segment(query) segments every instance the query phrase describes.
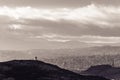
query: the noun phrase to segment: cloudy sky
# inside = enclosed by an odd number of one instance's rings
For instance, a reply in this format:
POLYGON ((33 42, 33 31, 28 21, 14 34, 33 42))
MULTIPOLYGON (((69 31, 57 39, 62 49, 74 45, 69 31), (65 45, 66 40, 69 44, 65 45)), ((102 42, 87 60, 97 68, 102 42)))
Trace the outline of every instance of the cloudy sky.
POLYGON ((3 50, 11 50, 42 49, 49 49, 68 48, 75 48, 91 46, 104 45, 120 45, 120 0, 0 0, 0 49, 3 50))

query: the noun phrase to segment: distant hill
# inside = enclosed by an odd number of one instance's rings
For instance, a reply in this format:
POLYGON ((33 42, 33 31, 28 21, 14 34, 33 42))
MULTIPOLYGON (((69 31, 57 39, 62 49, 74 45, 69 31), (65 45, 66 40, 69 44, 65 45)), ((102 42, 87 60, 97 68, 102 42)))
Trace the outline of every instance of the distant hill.
POLYGON ((60 67, 70 70, 80 73, 78 72, 81 72, 81 70, 85 70, 89 68, 91 66, 98 65, 102 65, 106 64, 111 65, 118 67, 120 67, 120 54, 116 54, 114 55, 98 55, 84 56, 70 56, 66 57, 65 55, 65 57, 61 57, 52 59, 47 59, 43 61, 48 62, 59 66, 60 67))
POLYGON ((109 80, 101 77, 86 76, 82 76, 78 74, 72 72, 64 69, 62 69, 57 66, 50 64, 39 61, 31 60, 12 60, 14 61, 2 62, 0 64, 0 80, 109 80))
POLYGON ((113 61, 114 62, 114 66, 118 66, 116 67, 120 66, 120 46, 95 46, 97 47, 92 47, 80 49, 70 50, 72 51, 67 50, 69 51, 65 50, 67 51, 62 50, 57 52, 56 50, 56 53, 65 52, 64 54, 66 54, 69 56, 62 55, 58 57, 54 58, 46 59, 44 61, 57 65, 63 68, 71 70, 76 72, 80 72, 80 70, 83 70, 89 68, 90 66, 97 65, 102 65, 106 64, 113 65, 113 61))
POLYGON ((120 46, 94 46, 94 47, 78 48, 73 48, 69 49, 71 48, 63 49, 36 49, 23 51, 5 50, 0 50, 0 61, 12 60, 17 59, 34 59, 34 56, 39 56, 37 57, 41 60, 46 59, 53 59, 61 57, 74 57, 85 56, 100 55, 104 55, 109 54, 111 55, 120 54, 120 46))
POLYGON ((57 57, 64 57, 62 56, 66 57, 67 55, 67 57, 71 56, 69 57, 74 56, 78 56, 76 57, 80 56, 84 56, 99 55, 106 55, 104 54, 108 55, 107 54, 113 55, 116 54, 120 54, 120 46, 96 46, 92 47, 80 48, 73 48, 69 49, 71 48, 65 49, 47 49, 49 50, 41 49, 42 50, 38 49, 31 50, 27 51, 30 52, 33 56, 34 54, 39 56, 41 58, 42 57, 43 58, 53 58, 53 59, 57 57), (40 56, 41 53, 41 57, 40 56))
POLYGON ((62 68, 64 68, 72 71, 79 72, 82 70, 88 69, 90 66, 106 64, 112 65, 114 60, 115 64, 115 66, 120 66, 120 46, 96 46, 94 47, 81 48, 69 49, 37 49, 22 51, 11 51, 7 50, 9 51, 3 50, 5 51, 0 51, 0 61, 12 60, 17 59, 17 60, 26 59, 24 60, 29 59, 27 60, 32 59, 34 59, 35 56, 39 57, 38 58, 38 60, 43 60, 41 61, 47 62, 52 64, 57 65, 62 68))
POLYGON ((101 76, 111 79, 120 80, 120 68, 109 66, 111 65, 98 65, 96 66, 92 66, 88 69, 85 71, 81 72, 81 74, 86 75, 92 75, 97 76, 101 76))

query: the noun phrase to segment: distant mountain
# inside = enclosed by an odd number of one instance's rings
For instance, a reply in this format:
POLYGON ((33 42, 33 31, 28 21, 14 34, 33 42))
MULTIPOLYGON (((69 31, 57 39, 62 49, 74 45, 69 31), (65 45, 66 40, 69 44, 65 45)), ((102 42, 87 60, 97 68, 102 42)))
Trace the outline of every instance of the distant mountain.
MULTIPOLYGON (((89 68, 91 66, 95 65, 99 65, 106 64, 113 65, 113 61, 115 66, 120 66, 120 46, 95 46, 97 47, 92 47, 77 49, 60 50, 62 51, 59 50, 58 53, 57 50, 55 52, 57 53, 56 55, 58 56, 57 54, 62 53, 64 54, 64 55, 59 55, 60 56, 58 57, 48 59, 45 59, 44 61, 57 65, 63 68, 71 70, 76 72, 80 72, 81 70, 89 68), (65 54, 67 54, 66 56, 65 54)), ((55 54, 54 53, 53 57, 55 55, 55 54)))
POLYGON ((32 53, 30 54, 34 56, 35 55, 39 57, 40 58, 48 58, 51 59, 51 58, 55 59, 53 58, 64 57, 79 56, 84 56, 99 55, 103 55, 108 54, 112 55, 116 54, 120 54, 120 46, 96 46, 92 47, 80 48, 73 48, 59 49, 38 49, 28 50, 27 53, 32 53))
POLYGON ((0 54, 0 61, 12 60, 16 59, 18 60, 19 58, 19 60, 23 59, 27 60, 26 59, 30 60, 28 59, 34 59, 35 56, 37 56, 39 60, 40 60, 51 63, 52 64, 58 65, 58 66, 69 70, 76 71, 80 72, 81 69, 86 69, 93 65, 110 64, 112 64, 115 59, 115 66, 120 66, 120 46, 96 46, 94 47, 81 48, 69 49, 37 49, 22 51, 13 51, 7 50, 9 51, 4 50, 3 52, 1 49, 0 54))
POLYGON ((109 65, 99 65, 95 66, 92 66, 88 69, 85 71, 81 72, 81 74, 86 75, 92 75, 97 76, 101 76, 111 79, 120 80, 120 68, 116 67, 113 67, 109 65))
POLYGON ((62 69, 57 66, 50 64, 39 61, 33 60, 12 60, 14 61, 2 62, 0 64, 0 80, 109 80, 101 77, 89 76, 83 76, 72 72, 64 69, 62 69))
POLYGON ((71 48, 61 49, 37 49, 22 51, 12 51, 8 50, 8 51, 6 50, 0 51, 0 61, 12 60, 17 59, 34 59, 35 56, 38 56, 38 59, 42 60, 45 59, 53 59, 61 57, 73 57, 84 56, 99 55, 104 55, 108 54, 112 55, 116 54, 120 54, 120 46, 96 46, 94 47, 78 48, 73 48, 69 49, 71 48))

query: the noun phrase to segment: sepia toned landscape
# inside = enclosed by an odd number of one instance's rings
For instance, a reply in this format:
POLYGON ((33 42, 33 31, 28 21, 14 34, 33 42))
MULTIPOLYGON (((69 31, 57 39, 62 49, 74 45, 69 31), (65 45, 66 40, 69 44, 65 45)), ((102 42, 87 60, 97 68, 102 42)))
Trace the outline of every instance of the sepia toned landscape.
POLYGON ((120 0, 0 0, 0 80, 120 80, 120 0))

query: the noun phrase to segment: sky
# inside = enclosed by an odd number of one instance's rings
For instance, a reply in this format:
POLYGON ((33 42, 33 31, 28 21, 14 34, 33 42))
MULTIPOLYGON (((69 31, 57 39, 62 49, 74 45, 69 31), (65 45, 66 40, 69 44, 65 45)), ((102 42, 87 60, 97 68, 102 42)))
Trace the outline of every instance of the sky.
POLYGON ((0 49, 3 50, 17 50, 38 49, 51 49, 72 48, 77 48, 93 46, 108 45, 115 45, 119 46, 120 44, 120 0, 0 0, 0 49))

